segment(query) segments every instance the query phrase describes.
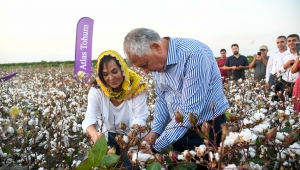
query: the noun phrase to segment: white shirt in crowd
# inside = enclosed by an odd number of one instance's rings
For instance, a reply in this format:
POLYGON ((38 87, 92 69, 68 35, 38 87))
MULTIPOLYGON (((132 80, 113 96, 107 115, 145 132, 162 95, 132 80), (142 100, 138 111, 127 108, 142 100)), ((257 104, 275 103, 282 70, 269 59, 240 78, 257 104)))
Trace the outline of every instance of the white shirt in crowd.
POLYGON ((279 74, 279 76, 283 74, 279 72, 282 71, 282 68, 284 64, 283 59, 284 56, 288 53, 289 49, 286 51, 281 53, 278 48, 277 50, 273 51, 270 56, 268 62, 266 70, 266 82, 270 81, 269 80, 270 74, 275 74, 275 73, 279 74))
MULTIPOLYGON (((282 75, 282 79, 287 82, 293 83, 296 82, 297 79, 299 75, 299 72, 293 73, 291 73, 290 67, 286 69, 283 68, 283 65, 281 69, 283 73, 282 75)), ((290 51, 289 49, 287 53, 284 57, 283 55, 283 62, 285 63, 291 60, 296 60, 297 58, 297 54, 294 54, 290 52, 290 51)))
MULTIPOLYGON (((126 100, 118 106, 113 105, 108 97, 104 95, 103 91, 92 86, 88 95, 88 104, 86 113, 85 118, 82 123, 82 128, 85 133, 88 126, 95 124, 97 120, 100 127, 103 122, 103 127, 102 132, 110 131, 111 132, 118 132, 120 131, 119 127, 119 123, 122 122, 126 124, 130 128, 133 124, 137 124, 141 126, 146 126, 146 120, 148 116, 148 108, 146 103, 147 95, 145 91, 136 96, 130 100, 126 100), (102 113, 102 118, 100 118, 102 113)), ((130 132, 128 128, 125 132, 126 133, 130 132)))

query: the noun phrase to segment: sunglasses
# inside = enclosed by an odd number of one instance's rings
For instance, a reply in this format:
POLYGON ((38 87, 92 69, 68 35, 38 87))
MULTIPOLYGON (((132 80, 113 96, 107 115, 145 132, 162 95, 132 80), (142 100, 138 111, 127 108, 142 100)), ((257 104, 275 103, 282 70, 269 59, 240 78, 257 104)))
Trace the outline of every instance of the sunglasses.
POLYGON ((266 51, 266 49, 260 49, 260 51, 266 51))

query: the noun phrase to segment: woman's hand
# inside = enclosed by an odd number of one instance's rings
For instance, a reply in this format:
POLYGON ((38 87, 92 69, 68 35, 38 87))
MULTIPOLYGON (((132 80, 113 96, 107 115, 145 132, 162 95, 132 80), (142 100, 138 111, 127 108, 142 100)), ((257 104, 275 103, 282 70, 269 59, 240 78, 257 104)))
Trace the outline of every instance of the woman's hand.
POLYGON ((96 142, 100 137, 101 139, 102 133, 97 131, 95 125, 90 125, 89 127, 88 125, 87 131, 86 129, 88 135, 90 136, 92 142, 95 143, 96 143, 96 142))
POLYGON ((136 137, 138 132, 136 131, 138 130, 133 129, 135 130, 132 130, 127 134, 129 138, 133 138, 136 137))

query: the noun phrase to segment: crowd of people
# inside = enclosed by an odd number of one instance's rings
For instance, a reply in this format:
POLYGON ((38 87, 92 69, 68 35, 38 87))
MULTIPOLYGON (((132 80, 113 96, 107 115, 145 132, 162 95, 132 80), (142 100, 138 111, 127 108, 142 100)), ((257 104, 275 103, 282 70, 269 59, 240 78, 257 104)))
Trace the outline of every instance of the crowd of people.
MULTIPOLYGON (((278 49, 270 53, 270 57, 268 54, 269 51, 267 45, 261 45, 259 48, 259 52, 253 56, 253 60, 249 65, 248 59, 244 56, 239 54, 239 46, 236 44, 232 44, 231 48, 233 53, 233 55, 227 58, 225 49, 220 49, 221 58, 217 61, 223 81, 223 82, 227 79, 232 80, 245 79, 245 69, 254 68, 254 80, 260 81, 265 79, 266 83, 266 90, 273 90, 275 94, 272 99, 276 101, 284 100, 284 96, 285 94, 296 99, 300 98, 300 94, 299 87, 300 83, 299 72, 299 60, 300 56, 297 53, 296 47, 296 43, 299 43, 299 36, 296 34, 292 34, 287 37, 283 36, 279 36, 276 40, 277 45, 278 49)), ((298 114, 300 110, 300 106, 298 101, 295 105, 295 109, 298 114)))
MULTIPOLYGON (((182 152, 186 150, 193 150, 195 146, 201 145, 204 141, 195 131, 195 125, 199 129, 206 129, 209 133, 209 138, 219 145, 221 141, 221 133, 213 134, 221 130, 221 126, 226 120, 224 112, 230 106, 223 92, 222 76, 234 80, 245 79, 245 69, 255 68, 254 78, 260 80, 266 77, 269 82, 268 87, 274 84, 281 88, 278 82, 274 80, 274 75, 281 69, 283 79, 282 83, 294 84, 294 78, 298 77, 299 62, 295 53, 295 43, 299 41, 299 36, 294 34, 286 38, 282 36, 277 38, 278 50, 272 53, 270 57, 267 57, 268 47, 264 45, 260 47, 261 54, 254 56, 254 60, 249 64, 247 58, 239 53, 239 47, 236 43, 231 46, 234 55, 226 58, 226 49, 221 50, 221 57, 217 63, 211 50, 206 44, 193 39, 162 37, 155 30, 144 28, 132 29, 125 37, 123 45, 127 59, 136 67, 143 69, 145 73, 151 72, 155 81, 157 97, 155 103, 154 118, 151 131, 141 139, 147 141, 151 147, 141 150, 142 152, 152 154, 162 151, 171 144, 174 151, 182 152), (195 121, 194 124, 188 119, 193 113, 195 121), (175 116, 175 113, 183 114, 182 120, 175 116), (292 72, 292 76, 285 72, 292 72), (289 49, 285 46, 287 42, 289 49)), ((90 136, 92 141, 96 142, 104 133, 108 131, 108 144, 117 148, 117 154, 123 155, 124 165, 127 169, 133 169, 131 164, 123 150, 114 139, 115 135, 126 133, 130 139, 135 137, 140 128, 146 125, 148 111, 146 103, 146 96, 147 86, 138 74, 129 69, 119 53, 109 50, 100 54, 97 65, 97 77, 88 93, 88 105, 85 118, 82 124, 83 130, 90 136), (121 123, 125 124, 131 128, 122 129, 121 123)), ((197 169, 206 169, 206 167, 198 165, 197 169)))

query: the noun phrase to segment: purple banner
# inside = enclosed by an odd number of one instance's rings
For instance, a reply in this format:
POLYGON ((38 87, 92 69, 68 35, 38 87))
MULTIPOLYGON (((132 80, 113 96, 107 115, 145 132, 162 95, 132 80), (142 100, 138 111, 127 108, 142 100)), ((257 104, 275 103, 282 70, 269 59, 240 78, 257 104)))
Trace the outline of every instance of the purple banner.
POLYGON ((93 25, 94 21, 90 18, 86 17, 82 17, 78 22, 77 25, 76 40, 75 53, 74 74, 78 76, 76 77, 79 78, 85 82, 89 79, 91 75, 92 65, 92 43, 93 29, 93 25))
POLYGON ((16 72, 15 72, 11 74, 3 77, 1 79, 0 77, 0 81, 6 81, 10 79, 16 75, 18 73, 16 72))

